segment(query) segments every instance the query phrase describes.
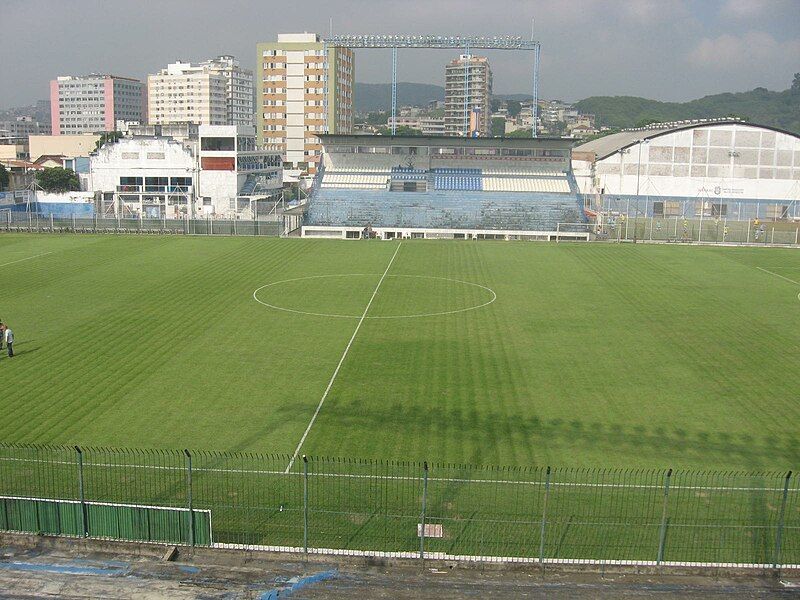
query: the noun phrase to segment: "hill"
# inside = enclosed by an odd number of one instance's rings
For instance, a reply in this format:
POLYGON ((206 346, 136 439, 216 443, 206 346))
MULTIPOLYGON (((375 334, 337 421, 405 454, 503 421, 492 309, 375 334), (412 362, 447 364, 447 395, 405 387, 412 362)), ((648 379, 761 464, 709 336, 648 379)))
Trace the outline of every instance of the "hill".
MULTIPOLYGON (((369 84, 356 82, 354 87, 356 112, 362 113, 367 112, 391 110, 391 84, 369 84)), ((444 100, 444 88, 437 85, 403 82, 398 82, 398 106, 422 106, 434 100, 444 100)))
POLYGON ((633 127, 644 121, 670 121, 688 119, 723 117, 733 115, 741 116, 755 123, 776 127, 800 134, 800 74, 797 74, 791 88, 780 92, 759 88, 750 91, 737 93, 725 93, 707 96, 684 103, 662 102, 639 97, 623 96, 595 96, 579 101, 576 106, 580 112, 594 114, 600 124, 616 128, 633 127))

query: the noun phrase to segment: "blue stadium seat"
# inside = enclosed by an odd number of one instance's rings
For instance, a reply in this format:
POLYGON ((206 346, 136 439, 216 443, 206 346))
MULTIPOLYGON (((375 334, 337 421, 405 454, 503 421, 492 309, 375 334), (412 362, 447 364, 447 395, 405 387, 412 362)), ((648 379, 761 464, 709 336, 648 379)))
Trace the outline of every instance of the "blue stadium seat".
POLYGON ((489 192, 462 190, 432 191, 411 194, 381 190, 331 189, 314 190, 309 203, 306 224, 329 226, 366 226, 449 228, 528 230, 555 231, 557 223, 581 223, 582 217, 577 196, 567 193, 533 193, 489 192))

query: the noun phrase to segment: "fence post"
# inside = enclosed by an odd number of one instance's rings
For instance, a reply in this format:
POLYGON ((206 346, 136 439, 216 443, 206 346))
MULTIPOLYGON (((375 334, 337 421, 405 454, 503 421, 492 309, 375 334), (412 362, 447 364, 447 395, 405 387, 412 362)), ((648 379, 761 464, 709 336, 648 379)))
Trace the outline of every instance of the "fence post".
POLYGON ((195 527, 193 515, 192 472, 192 457, 188 449, 184 449, 184 453, 187 459, 187 503, 189 519, 189 544, 194 547, 195 544, 195 527))
POLYGON ((303 543, 304 553, 307 558, 308 552, 308 538, 309 516, 308 487, 308 459, 305 453, 302 457, 303 461, 303 473, 304 477, 303 482, 303 512, 304 516, 303 537, 303 543))
POLYGON ((88 537, 88 523, 86 505, 85 501, 84 480, 83 463, 82 450, 76 444, 75 448, 77 460, 78 472, 78 479, 79 495, 81 514, 81 520, 83 537, 88 537))
POLYGON ((785 477, 784 487, 783 492, 776 535, 776 542, 775 553, 773 563, 773 569, 777 569, 781 561, 782 539, 784 524, 785 510, 787 502, 789 484, 792 473, 792 471, 788 471, 785 477))
POLYGON ((54 231, 54 217, 52 212, 50 215, 50 232, 53 233, 54 231))
POLYGON ((659 538, 659 544, 657 558, 657 565, 660 565, 663 559, 666 539, 666 535, 668 514, 668 500, 669 486, 672 473, 671 467, 667 472, 665 479, 664 494, 663 500, 662 515, 659 538))
POLYGON ((540 530, 539 563, 543 566, 544 564, 544 557, 546 534, 546 529, 547 507, 549 496, 551 471, 551 467, 549 465, 546 470, 545 493, 543 503, 542 518, 540 530))
POLYGON ((425 525, 426 515, 427 494, 428 482, 428 465, 427 461, 424 461, 423 466, 424 470, 423 477, 423 483, 422 506, 420 530, 420 560, 424 560, 425 525))

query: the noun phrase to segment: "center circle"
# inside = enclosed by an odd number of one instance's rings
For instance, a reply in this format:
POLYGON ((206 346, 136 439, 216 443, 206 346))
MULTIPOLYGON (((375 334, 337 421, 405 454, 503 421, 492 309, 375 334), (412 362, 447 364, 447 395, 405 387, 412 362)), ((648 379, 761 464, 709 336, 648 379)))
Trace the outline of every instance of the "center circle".
POLYGON ((380 291, 396 295, 389 298, 403 305, 414 304, 418 297, 413 286, 424 286, 418 291, 429 297, 427 302, 434 304, 426 310, 413 310, 399 314, 379 315, 365 315, 363 319, 403 319, 455 314, 480 309, 494 302, 498 296, 491 288, 475 283, 444 277, 420 275, 385 274, 382 281, 380 274, 354 273, 310 276, 281 280, 263 285, 254 290, 253 297, 256 302, 275 310, 311 316, 352 319, 362 319, 363 314, 347 314, 351 312, 313 308, 306 310, 281 305, 277 300, 266 297, 271 289, 283 287, 289 296, 294 292, 307 302, 319 301, 323 296, 329 300, 337 300, 338 296, 332 298, 330 294, 347 291, 354 285, 362 288, 368 299, 380 282, 380 291), (450 306, 452 300, 451 296, 458 296, 456 306, 450 306), (335 282, 334 286, 328 285, 326 290, 325 280, 335 282))

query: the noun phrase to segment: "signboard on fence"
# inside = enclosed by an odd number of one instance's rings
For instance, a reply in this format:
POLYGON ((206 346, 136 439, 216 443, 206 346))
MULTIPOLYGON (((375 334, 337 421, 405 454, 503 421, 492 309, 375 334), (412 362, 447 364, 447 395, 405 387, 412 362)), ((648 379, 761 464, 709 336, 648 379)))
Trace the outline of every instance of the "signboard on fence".
MULTIPOLYGON (((442 538, 444 537, 442 524, 434 524, 426 523, 424 526, 424 538, 442 538)), ((417 523, 417 536, 422 538, 423 531, 423 527, 421 523, 417 523)))

